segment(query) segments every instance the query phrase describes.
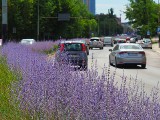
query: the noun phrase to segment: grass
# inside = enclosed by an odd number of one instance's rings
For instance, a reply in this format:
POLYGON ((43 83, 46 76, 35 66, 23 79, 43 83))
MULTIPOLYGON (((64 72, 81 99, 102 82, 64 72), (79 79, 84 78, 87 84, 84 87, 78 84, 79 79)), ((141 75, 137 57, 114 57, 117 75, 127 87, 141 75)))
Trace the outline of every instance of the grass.
POLYGON ((10 70, 8 66, 4 57, 0 56, 0 120, 19 120, 23 118, 25 119, 22 114, 20 110, 18 109, 18 105, 12 104, 11 91, 11 87, 12 83, 17 81, 18 79, 17 80, 17 75, 10 70))

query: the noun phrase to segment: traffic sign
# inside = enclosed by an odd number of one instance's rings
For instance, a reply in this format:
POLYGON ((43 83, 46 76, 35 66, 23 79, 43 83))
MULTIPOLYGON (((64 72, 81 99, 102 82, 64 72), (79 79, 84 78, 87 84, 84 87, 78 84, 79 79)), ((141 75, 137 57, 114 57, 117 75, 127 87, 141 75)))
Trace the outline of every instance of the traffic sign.
POLYGON ((160 26, 158 26, 157 31, 158 34, 160 34, 160 26))
POLYGON ((148 29, 147 34, 148 35, 150 35, 150 31, 148 29))
POLYGON ((69 21, 70 19, 70 14, 68 13, 59 13, 58 16, 58 21, 69 21))

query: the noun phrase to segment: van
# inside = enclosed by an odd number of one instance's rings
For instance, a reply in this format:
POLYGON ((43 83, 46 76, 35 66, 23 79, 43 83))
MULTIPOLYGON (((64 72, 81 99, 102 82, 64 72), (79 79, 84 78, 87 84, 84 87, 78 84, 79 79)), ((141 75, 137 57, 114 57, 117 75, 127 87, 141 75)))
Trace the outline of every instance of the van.
POLYGON ((104 37, 104 46, 109 45, 113 47, 114 42, 112 37, 104 37))

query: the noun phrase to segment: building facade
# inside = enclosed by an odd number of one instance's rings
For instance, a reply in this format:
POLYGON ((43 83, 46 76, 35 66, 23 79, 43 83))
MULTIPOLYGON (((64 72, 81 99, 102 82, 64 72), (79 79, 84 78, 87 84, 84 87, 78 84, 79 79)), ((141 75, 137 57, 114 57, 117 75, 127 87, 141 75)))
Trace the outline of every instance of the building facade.
POLYGON ((95 15, 95 4, 96 4, 95 0, 82 0, 84 4, 86 4, 90 12, 94 15, 95 15))

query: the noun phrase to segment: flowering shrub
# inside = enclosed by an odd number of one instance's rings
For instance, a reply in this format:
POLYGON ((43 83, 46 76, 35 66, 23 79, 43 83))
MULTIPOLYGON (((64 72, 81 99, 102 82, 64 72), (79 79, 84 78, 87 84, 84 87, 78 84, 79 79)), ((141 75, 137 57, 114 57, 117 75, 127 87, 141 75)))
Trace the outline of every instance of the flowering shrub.
POLYGON ((116 71, 113 73, 110 72, 110 67, 104 66, 104 72, 99 76, 96 64, 91 69, 87 71, 74 71, 70 65, 62 64, 55 64, 51 61, 46 61, 46 55, 38 53, 33 51, 28 47, 21 45, 13 43, 9 43, 2 48, 2 54, 7 57, 7 61, 11 69, 20 71, 22 75, 22 80, 19 81, 16 86, 16 90, 14 90, 12 95, 16 97, 20 107, 23 112, 29 114, 31 119, 51 119, 60 120, 64 119, 81 120, 123 120, 127 119, 132 120, 156 120, 160 119, 160 106, 158 96, 158 89, 156 89, 152 92, 150 97, 145 93, 143 84, 140 89, 135 78, 135 83, 130 83, 129 88, 126 84, 126 77, 122 74, 122 82, 120 87, 117 87, 115 80, 116 71))

